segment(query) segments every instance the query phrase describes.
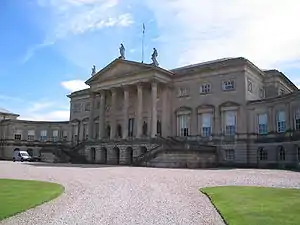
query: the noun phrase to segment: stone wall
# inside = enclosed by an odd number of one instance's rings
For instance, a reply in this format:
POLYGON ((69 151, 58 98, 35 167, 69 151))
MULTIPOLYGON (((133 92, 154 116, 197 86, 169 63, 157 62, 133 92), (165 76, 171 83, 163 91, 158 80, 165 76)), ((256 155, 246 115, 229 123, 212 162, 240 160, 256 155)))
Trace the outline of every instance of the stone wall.
POLYGON ((216 153, 201 152, 201 150, 189 150, 183 149, 181 150, 168 150, 160 152, 156 157, 148 162, 147 161, 147 166, 151 167, 172 168, 205 168, 216 167, 217 165, 217 157, 216 153))

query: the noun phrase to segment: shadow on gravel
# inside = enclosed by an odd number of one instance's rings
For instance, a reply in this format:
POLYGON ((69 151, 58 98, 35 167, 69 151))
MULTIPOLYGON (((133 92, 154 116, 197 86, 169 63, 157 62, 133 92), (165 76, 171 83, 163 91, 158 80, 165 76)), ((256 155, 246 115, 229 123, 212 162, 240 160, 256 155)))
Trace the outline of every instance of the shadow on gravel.
POLYGON ((88 168, 100 168, 117 167, 127 167, 129 166, 123 165, 110 165, 92 164, 80 164, 62 163, 26 163, 27 165, 39 167, 71 167, 88 168))

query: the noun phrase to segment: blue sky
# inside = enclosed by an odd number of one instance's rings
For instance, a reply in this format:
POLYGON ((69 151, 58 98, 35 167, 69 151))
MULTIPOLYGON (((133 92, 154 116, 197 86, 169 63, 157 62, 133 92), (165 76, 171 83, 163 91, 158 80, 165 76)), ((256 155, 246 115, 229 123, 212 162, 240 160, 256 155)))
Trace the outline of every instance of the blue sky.
POLYGON ((300 19, 300 2, 295 0, 277 1, 267 0, 263 1, 257 0, 248 1, 232 0, 225 1, 214 0, 52 0, 5 0, 0 2, 0 75, 2 79, 0 93, 0 106, 21 115, 20 119, 47 120, 68 120, 69 114, 69 99, 65 96, 73 91, 85 88, 84 81, 90 77, 91 68, 94 63, 98 70, 119 56, 119 43, 124 43, 126 50, 126 59, 141 61, 141 50, 142 22, 146 25, 145 42, 145 62, 149 62, 153 47, 157 48, 159 54, 158 59, 161 66, 168 69, 183 65, 219 58, 241 56, 246 57, 263 69, 275 68, 285 73, 291 80, 300 86, 300 31, 297 23, 300 19))

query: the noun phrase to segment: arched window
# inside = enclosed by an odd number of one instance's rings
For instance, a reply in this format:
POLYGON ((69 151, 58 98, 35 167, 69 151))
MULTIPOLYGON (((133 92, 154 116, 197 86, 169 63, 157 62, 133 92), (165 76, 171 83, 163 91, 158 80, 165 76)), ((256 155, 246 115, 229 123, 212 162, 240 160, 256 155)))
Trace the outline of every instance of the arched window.
POLYGON ((268 155, 266 150, 262 147, 260 147, 258 151, 259 156, 259 160, 262 161, 264 161, 268 159, 268 155))
POLYGON ((286 157, 285 150, 283 146, 279 146, 278 150, 279 158, 280 161, 285 161, 286 157))

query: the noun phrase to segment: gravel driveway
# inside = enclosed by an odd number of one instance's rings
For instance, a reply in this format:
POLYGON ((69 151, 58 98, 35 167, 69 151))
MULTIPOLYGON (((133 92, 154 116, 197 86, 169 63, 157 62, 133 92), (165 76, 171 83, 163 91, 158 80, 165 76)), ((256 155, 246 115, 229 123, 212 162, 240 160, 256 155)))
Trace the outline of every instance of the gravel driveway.
POLYGON ((205 196, 198 191, 199 187, 223 185, 256 185, 286 187, 300 187, 300 173, 274 170, 244 170, 240 169, 208 170, 164 169, 149 168, 101 166, 97 165, 76 165, 35 163, 31 164, 0 161, 0 178, 36 179, 61 183, 66 187, 65 193, 60 197, 52 201, 3 221, 0 224, 25 225, 41 224, 42 225, 53 224, 76 225, 85 224, 89 225, 96 224, 104 225, 108 224, 125 225, 147 224, 152 225, 158 224, 183 225, 197 224, 213 225, 224 224, 221 218, 205 196))

